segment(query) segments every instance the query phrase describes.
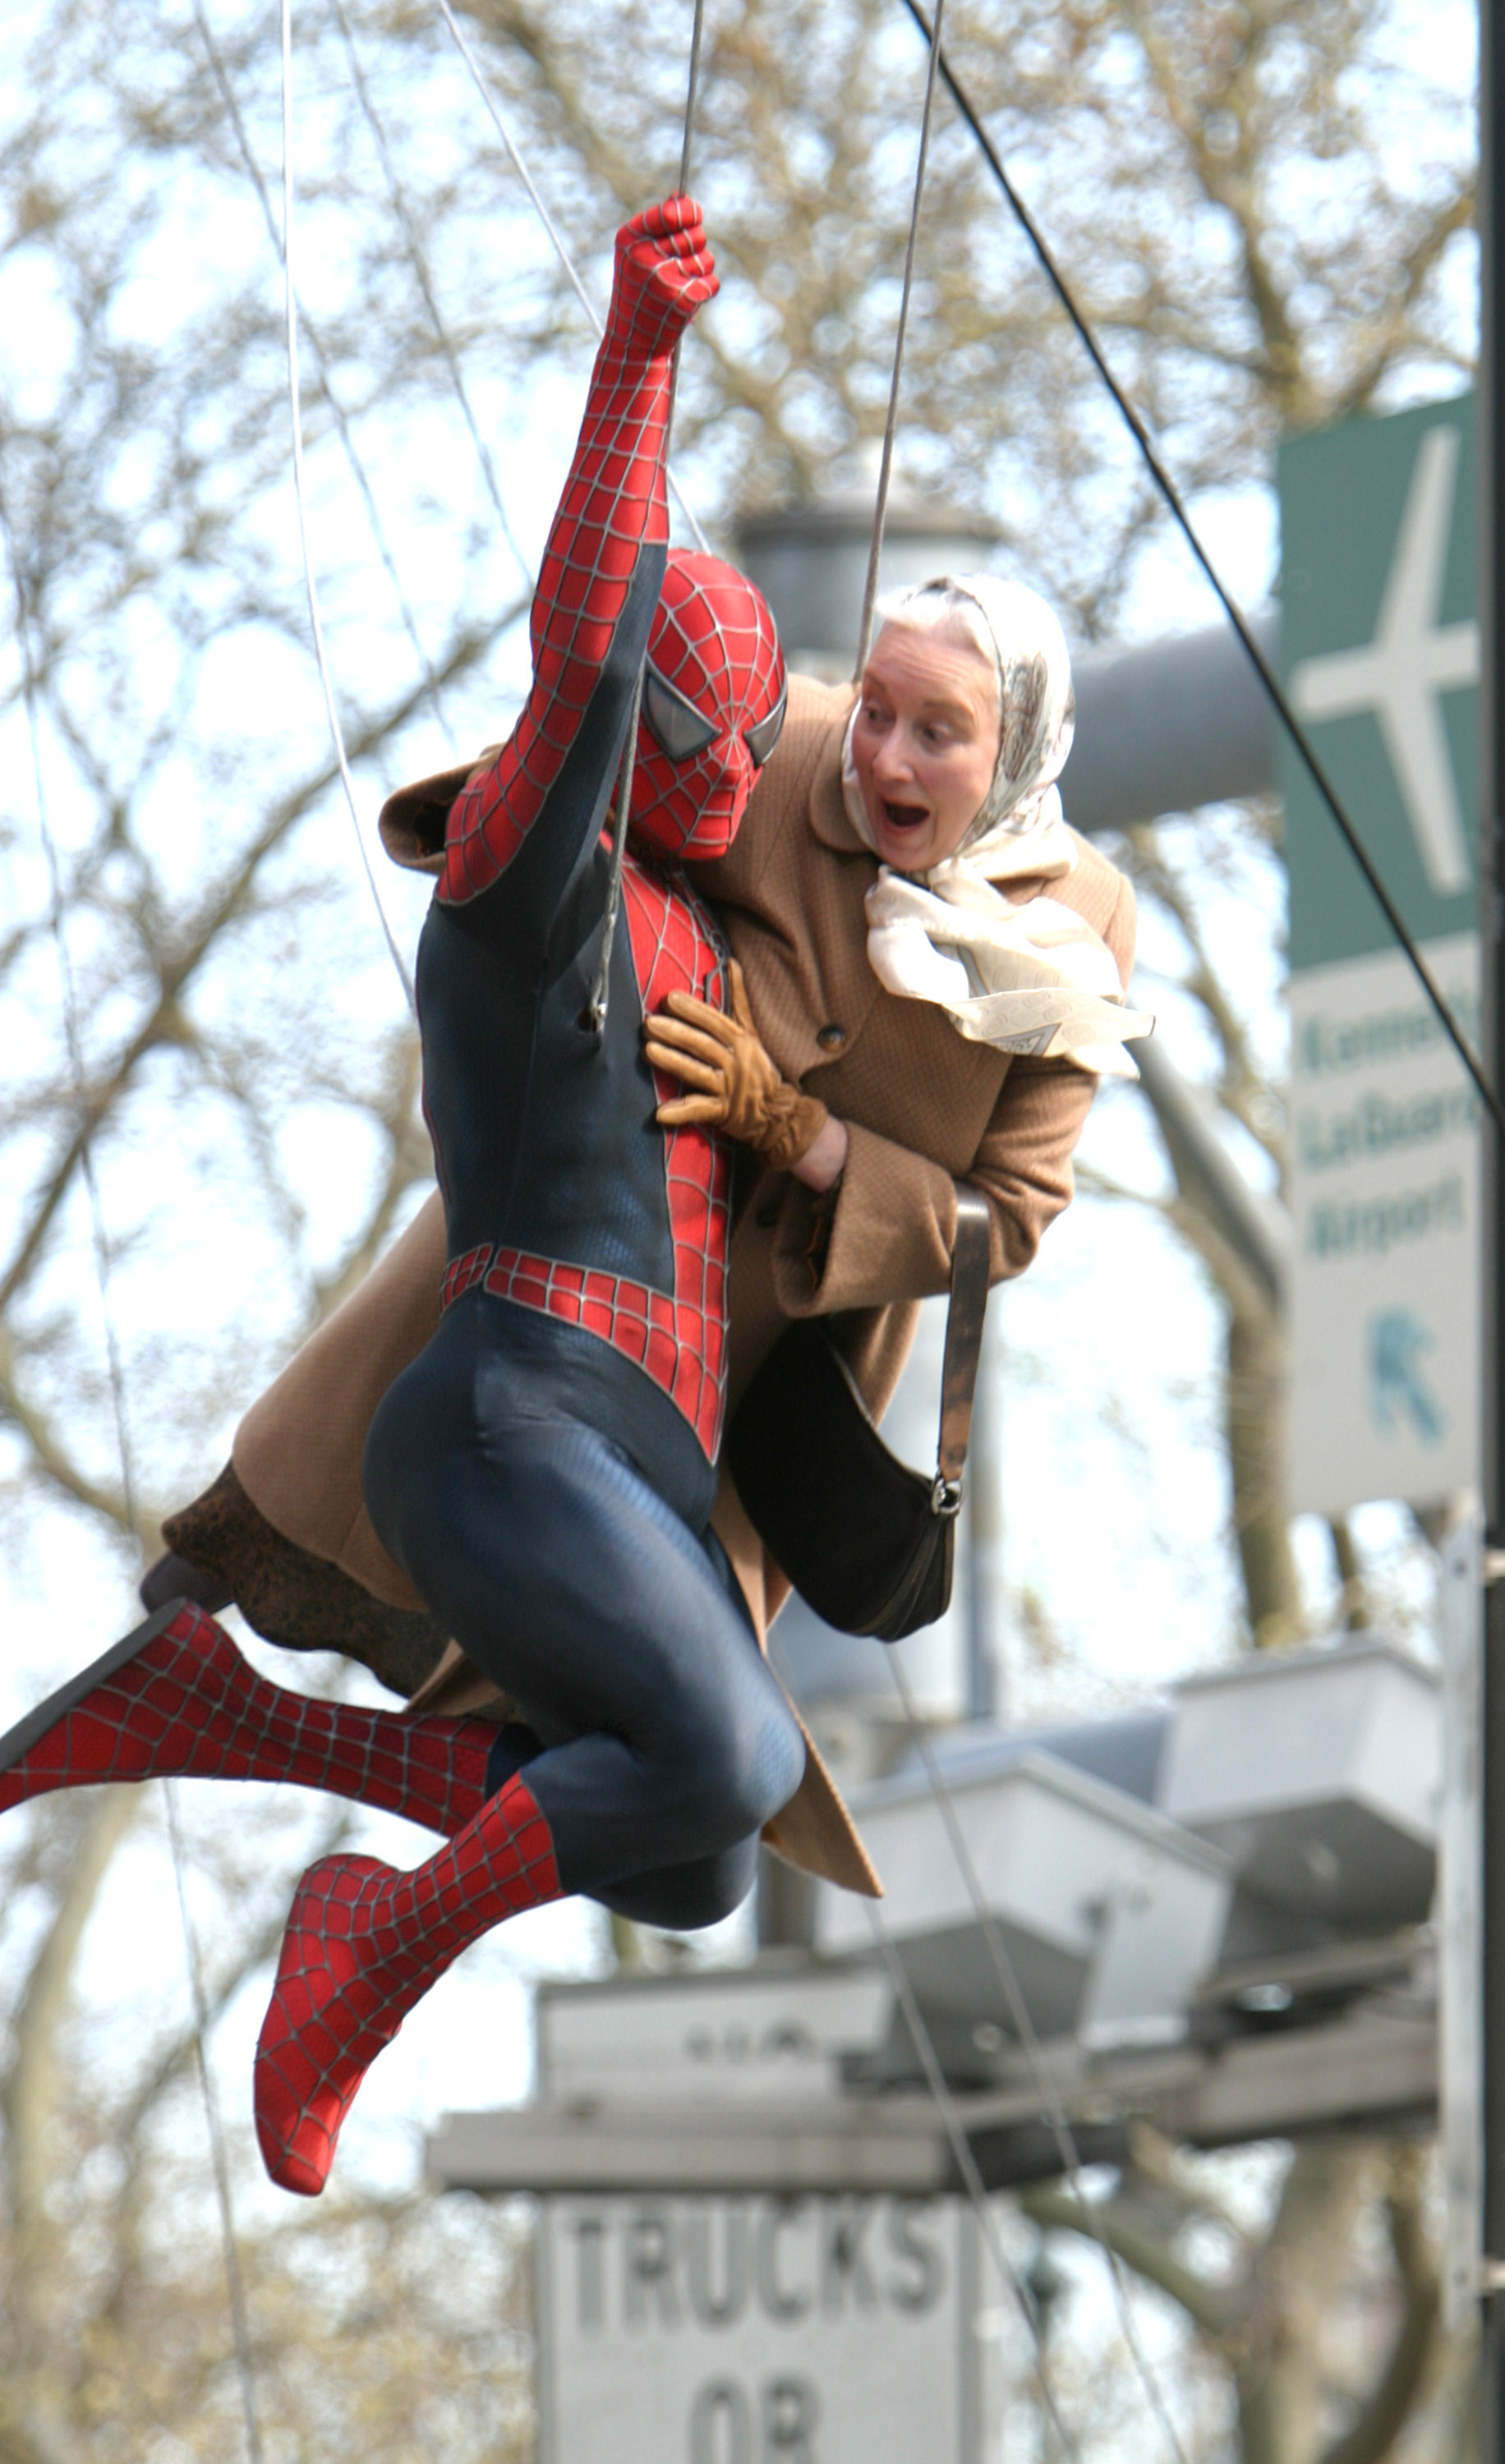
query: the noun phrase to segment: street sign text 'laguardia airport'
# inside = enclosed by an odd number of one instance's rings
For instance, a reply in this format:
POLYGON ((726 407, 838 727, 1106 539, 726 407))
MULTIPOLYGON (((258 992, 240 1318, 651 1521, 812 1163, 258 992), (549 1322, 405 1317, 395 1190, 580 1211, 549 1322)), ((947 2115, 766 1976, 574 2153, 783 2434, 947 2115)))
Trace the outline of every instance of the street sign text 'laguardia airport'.
MULTIPOLYGON (((1329 1514, 1376 1497, 1429 1505, 1478 1481, 1479 1119, 1474 1090, 1295 751, 1281 748, 1291 895, 1293 1290, 1293 1503, 1329 1514)), ((1282 657, 1292 699, 1379 871, 1471 1040, 1477 1038, 1479 968, 1475 907, 1475 724, 1479 654, 1473 554, 1472 404, 1467 397, 1297 439, 1281 451, 1282 657)))

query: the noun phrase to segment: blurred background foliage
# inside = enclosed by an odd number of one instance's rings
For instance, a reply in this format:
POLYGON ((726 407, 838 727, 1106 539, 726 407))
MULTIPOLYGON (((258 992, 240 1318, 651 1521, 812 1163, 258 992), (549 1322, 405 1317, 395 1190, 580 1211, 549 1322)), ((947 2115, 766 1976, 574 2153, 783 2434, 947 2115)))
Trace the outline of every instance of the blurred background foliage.
MULTIPOLYGON (((429 1183, 410 1023, 375 924, 329 752, 292 511, 281 279, 279 58, 275 14, 199 0, 16 0, 0 126, 0 522, 12 611, 0 684, 0 1515, 13 1612, 10 1701, 17 1710, 122 1624, 157 1517, 213 1475, 242 1404, 404 1222, 429 1183), (121 1354, 127 1485, 97 1285, 100 1237, 121 1354), (77 1006, 81 1079, 64 1033, 64 960, 77 1006)), ((1472 353, 1472 113, 1466 31, 1383 0, 952 0, 947 45, 1215 548, 1250 600, 1273 586, 1271 454, 1285 430, 1463 385, 1472 353)), ((590 337, 435 11, 413 0, 315 0, 295 11, 297 241, 310 532, 365 830, 383 787, 501 734, 522 690, 529 582, 576 419, 590 337)), ((235 2451, 237 2398, 187 2023, 159 1980, 182 1969, 154 1793, 50 1804, 0 1832, 0 2460, 218 2456, 235 2451)), ((687 354, 675 449, 685 485, 719 544, 738 513, 861 479, 883 419, 924 60, 897 0, 711 0, 696 169, 725 286, 687 354)), ((1248 2214, 1207 2167, 1119 2185, 1179 2371, 1195 2454, 1286 2464, 1467 2452, 1466 2360, 1435 2343, 1425 2165, 1356 2147, 1270 2159, 1248 2214)), ((1049 593, 1079 642, 1204 621, 1123 434, 955 118, 942 104, 925 208, 898 460, 905 479, 992 514, 1005 565, 1049 593)), ((373 2180, 293 2221, 236 2176, 269 2456, 507 2457, 530 2453, 524 2223, 373 2180)), ((1131 1094, 1107 1107, 1088 1147, 1087 1201, 1152 1212, 1220 1331, 1193 1411, 1219 1463, 1231 1619, 1206 1644, 1283 1640, 1424 1580, 1404 1543, 1368 1567, 1347 1530, 1315 1579, 1293 1551, 1283 1493, 1282 1332, 1131 1094)), ((1114 848, 1141 890, 1143 991, 1252 1177, 1278 1189, 1284 1131, 1278 813, 1147 817, 1114 848)), ((463 21, 593 297, 605 300, 612 227, 673 178, 690 16, 638 0, 471 0, 463 21)), ((295 1873, 328 1839, 321 1808, 188 1792, 191 1880, 214 2019, 252 2008, 295 1873)), ((1085 2297, 1061 2314, 1062 2382, 1102 2456, 1125 2453, 1114 2336, 1085 2297)), ((1029 1593, 1019 1638, 1047 1691, 1058 1644, 1049 1594, 1029 1593)), ((422 891, 392 879, 381 891, 410 946, 422 891)), ((1160 1543, 1184 1545, 1171 1497, 1160 1543)))

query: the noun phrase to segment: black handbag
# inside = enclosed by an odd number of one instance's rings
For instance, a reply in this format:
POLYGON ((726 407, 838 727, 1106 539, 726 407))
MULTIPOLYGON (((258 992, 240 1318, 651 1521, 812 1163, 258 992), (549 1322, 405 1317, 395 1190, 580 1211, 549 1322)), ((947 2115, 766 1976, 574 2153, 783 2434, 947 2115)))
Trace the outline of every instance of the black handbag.
POLYGON ((831 1627, 894 1641, 938 1619, 950 1602, 954 1571, 955 1519, 960 1507, 988 1285, 989 1208, 979 1193, 959 1185, 936 1472, 929 1478, 902 1464, 881 1439, 846 1361, 819 1318, 791 1324, 751 1381, 729 1423, 722 1454, 758 1533, 804 1600, 831 1627))

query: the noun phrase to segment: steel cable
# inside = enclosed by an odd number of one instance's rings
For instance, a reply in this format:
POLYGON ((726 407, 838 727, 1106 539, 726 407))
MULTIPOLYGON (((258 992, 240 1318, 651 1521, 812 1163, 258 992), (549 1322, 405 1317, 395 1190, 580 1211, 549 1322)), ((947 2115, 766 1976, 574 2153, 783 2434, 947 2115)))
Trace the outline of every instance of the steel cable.
POLYGON ((485 486, 509 550, 530 593, 536 580, 512 530, 491 453, 471 403, 459 354, 438 304, 424 248, 390 150, 385 129, 369 91, 343 0, 332 0, 344 42, 355 90, 373 138, 396 218, 402 230, 413 274, 447 365, 455 396, 474 445, 485 486))
MULTIPOLYGON (((491 92, 483 73, 448 0, 437 0, 440 11, 482 102, 523 186, 556 254, 598 339, 603 334, 603 319, 587 291, 558 230, 491 92)), ((702 553, 712 553, 703 528, 682 492, 672 467, 666 469, 667 483, 702 553)), ((692 68, 697 72, 697 36, 693 36, 692 68)), ((688 173, 688 147, 681 155, 686 177, 688 173)), ((694 94, 688 98, 693 108, 694 94)))
POLYGON ((292 0, 281 0, 281 89, 283 161, 283 225, 282 245, 286 319, 286 342, 295 499, 313 643, 334 748, 360 858, 391 960, 411 1012, 417 1014, 411 975, 398 946, 362 833, 352 780, 324 645, 318 592, 307 529, 303 471, 295 261, 295 187, 293 139, 292 0))
MULTIPOLYGON (((647 665, 646 649, 633 684, 617 784, 609 873, 600 952, 586 1012, 587 1023, 598 1038, 604 1033, 609 999, 609 971, 620 909, 622 878, 630 824, 631 792, 647 665)), ((677 188, 679 195, 687 193, 702 38, 704 0, 694 0, 691 48, 677 188)), ((662 452, 666 469, 675 411, 683 335, 674 348, 662 452)))
MULTIPOLYGON (((332 372, 319 329, 303 311, 303 323, 318 364, 322 392, 328 404, 379 554, 391 584, 401 620, 421 670, 435 715, 444 723, 441 688, 427 652, 384 527, 370 481, 345 412, 332 380, 332 372)), ((278 264, 282 262, 282 239, 264 177, 255 155, 222 54, 205 11, 204 0, 193 0, 195 21, 211 67, 243 166, 255 189, 278 264)))
MULTIPOLYGON (((939 71, 1058 299, 1130 432, 1156 487, 1228 619, 1273 708, 1445 1032, 1466 1068, 1501 1138, 1505 1141, 1505 1103, 1491 1084, 1459 1022, 1429 969, 1246 617, 1223 583, 1134 406, 1116 378, 1090 325, 1035 221, 1018 192, 961 81, 941 51, 939 71)), ((940 5, 934 28, 919 0, 903 0, 907 11, 929 43, 939 34, 940 5)))
POLYGON ((1044 2329, 1036 2302, 1007 2255, 994 2211, 928 2028, 892 1936, 875 1901, 864 1901, 870 1926, 941 2122, 959 2175, 1003 2288, 1015 2299, 1034 2343, 1042 2402, 1070 2464, 1078 2464, 1079 2446, 1061 2413, 1050 2379, 1044 2329))
POLYGON ((1186 2464, 1185 2453, 1156 2374, 1143 2349, 1134 2319, 1122 2264, 1095 2204, 1087 2199, 1081 2187, 1081 2160, 1060 2093, 1052 2078, 1005 1940, 986 1897, 962 1826, 953 1796, 930 1735, 919 1716, 897 1645, 890 1651, 890 1663, 912 1740, 919 1752, 929 1787, 938 1804, 963 1883, 985 1940, 1014 2035, 1024 2049, 1032 2083, 1070 2189, 1083 2213, 1089 2235, 1102 2252, 1112 2282, 1121 2330, 1142 2387, 1177 2464, 1186 2464))
MULTIPOLYGON (((1160 2386, 1140 2343, 1120 2265, 1093 2205, 1081 2196, 1079 2159, 1065 2110, 1045 2065, 1024 1996, 985 1898, 934 1749, 918 1719, 898 1649, 894 1646, 891 1662, 912 1737, 918 1748, 932 1793, 936 1795, 975 1911, 983 1927, 1017 2035, 1026 2046, 1035 2090, 1048 2120, 1066 2176, 1107 2259, 1124 2340, 1176 2464, 1187 2462, 1160 2386)), ((933 26, 928 28, 929 58, 900 302, 854 673, 861 676, 871 644, 918 231, 941 45, 944 0, 937 0, 933 26)), ((968 2188, 983 2188, 933 2048, 894 1943, 874 1907, 869 1912, 931 2089, 941 2108, 968 2188)), ((1042 2387, 1059 2435, 1065 2431, 1044 2382, 1041 2341, 1042 2387)))
MULTIPOLYGON (((60 861, 52 828, 41 751, 37 677, 32 646, 32 616, 7 499, 0 485, 0 524, 14 588, 23 685, 39 833, 49 876, 51 931, 57 955, 65 1041, 77 1123, 77 1149, 87 1199, 121 1476, 123 1518, 144 1560, 122 1360, 111 1289, 112 1256, 92 1146, 93 1120, 79 1023, 77 992, 66 933, 66 895, 60 861)), ((166 1824, 185 1942, 196 2060, 215 2189, 233 2346, 250 2464, 263 2464, 249 2316, 234 2223, 230 2173, 222 2120, 208 2062, 205 2039, 208 2016, 198 1945, 188 1904, 185 1857, 172 1781, 164 1781, 166 1824)))
POLYGON ((907 328, 933 115, 938 65, 940 59, 944 0, 936 0, 935 26, 931 40, 899 309, 896 332, 894 361, 882 444, 873 531, 861 615, 854 675, 859 680, 868 656, 876 599, 907 328))
MULTIPOLYGON (((1132 403, 1119 385, 1034 219, 1017 190, 941 47, 943 0, 938 0, 932 20, 918 0, 904 0, 909 13, 930 46, 932 85, 937 66, 1050 283, 1134 439, 1149 473, 1229 620, 1264 689, 1498 1132, 1505 1135, 1505 1111, 1444 995, 1433 978, 1242 611, 1223 583, 1132 403)), ((920 1722, 897 1649, 891 1662, 908 1726, 943 1819, 967 1893, 982 1926, 1016 2035, 1025 2050, 1035 2090, 1072 2190, 1109 2267, 1122 2331, 1140 2378, 1177 2464, 1184 2464, 1184 2451, 1135 2327, 1120 2260, 1092 2202, 1081 2192, 1079 2157, 1063 2103, 1050 2072, 1006 1945, 985 1894, 932 1741, 920 1722)), ((865 652, 881 536, 881 494, 863 617, 865 652)), ((897 374, 889 410, 892 433, 897 374)))

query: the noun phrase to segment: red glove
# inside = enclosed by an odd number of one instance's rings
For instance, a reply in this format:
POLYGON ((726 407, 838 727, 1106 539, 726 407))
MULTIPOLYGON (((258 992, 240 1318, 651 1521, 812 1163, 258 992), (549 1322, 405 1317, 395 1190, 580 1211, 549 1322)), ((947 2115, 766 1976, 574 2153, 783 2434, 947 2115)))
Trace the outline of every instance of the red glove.
POLYGON ((691 198, 675 195, 635 216, 617 231, 612 297, 605 341, 632 358, 667 355, 697 311, 719 291, 712 255, 706 245, 700 206, 691 198))
POLYGON ((459 905, 486 889, 514 860, 543 803, 591 700, 642 547, 667 544, 669 530, 663 457, 671 386, 670 357, 681 332, 718 287, 697 204, 676 195, 634 217, 617 233, 612 305, 596 359, 576 453, 550 533, 530 619, 535 671, 533 688, 518 725, 493 763, 469 781, 452 809, 439 897, 459 905))

